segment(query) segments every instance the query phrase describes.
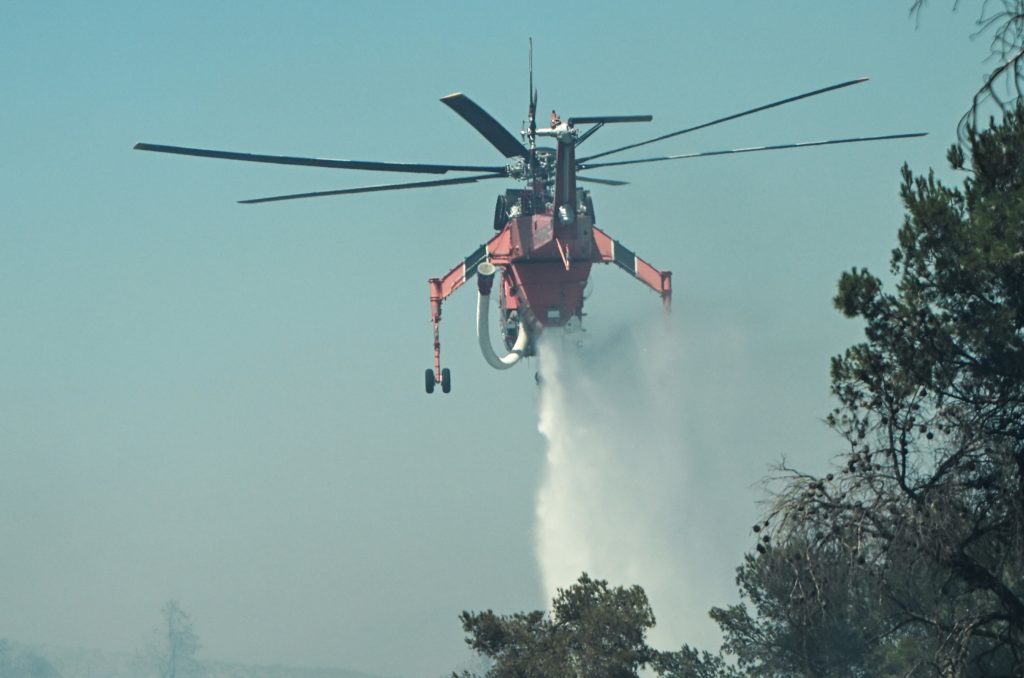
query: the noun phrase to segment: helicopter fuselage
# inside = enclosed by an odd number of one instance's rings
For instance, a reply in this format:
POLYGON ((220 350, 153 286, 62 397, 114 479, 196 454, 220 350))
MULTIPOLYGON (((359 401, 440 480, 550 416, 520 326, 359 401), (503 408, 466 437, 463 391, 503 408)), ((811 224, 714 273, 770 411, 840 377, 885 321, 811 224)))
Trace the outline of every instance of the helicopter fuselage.
POLYGON ((497 199, 495 227, 501 230, 489 248, 490 262, 502 269, 501 290, 502 328, 506 346, 510 351, 517 338, 519 323, 525 323, 531 339, 523 355, 534 354, 534 341, 547 327, 562 327, 582 320, 584 295, 596 248, 593 236, 593 208, 589 193, 576 187, 575 130, 563 122, 557 128, 536 131, 537 136, 552 136, 558 141, 557 149, 543 148, 531 151, 525 189, 508 191, 497 199))
POLYGON ((523 188, 507 190, 497 197, 494 222, 496 235, 443 277, 429 280, 435 343, 434 382, 427 378, 428 390, 436 383, 449 384, 440 365, 440 345, 438 331, 442 301, 479 271, 478 334, 482 337, 481 348, 489 365, 505 369, 522 357, 535 356, 537 340, 547 328, 581 329, 585 289, 594 263, 614 263, 660 294, 667 309, 671 300, 671 273, 655 268, 597 228, 591 193, 577 187, 575 148, 580 136, 571 121, 563 122, 553 114, 551 128, 533 130, 529 152, 515 158, 507 167, 507 176, 524 182, 523 188), (510 352, 503 359, 494 354, 487 339, 487 310, 495 271, 501 271, 499 304, 501 311, 500 324, 504 346, 510 352), (532 144, 536 136, 555 138, 557 148, 538 148, 532 144))

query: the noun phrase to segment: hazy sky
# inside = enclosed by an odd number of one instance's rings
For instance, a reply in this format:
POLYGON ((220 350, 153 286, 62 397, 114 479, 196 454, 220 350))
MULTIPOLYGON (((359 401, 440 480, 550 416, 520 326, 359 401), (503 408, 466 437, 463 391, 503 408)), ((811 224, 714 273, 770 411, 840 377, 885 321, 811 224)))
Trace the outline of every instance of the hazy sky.
MULTIPOLYGON (((953 14, 950 2, 931 2, 918 27, 907 15, 909 2, 538 2, 502 3, 349 2, 5 3, 0 37, 0 638, 130 651, 140 648, 164 601, 175 597, 192 616, 207 658, 337 666, 399 676, 439 676, 467 657, 456 615, 463 609, 526 610, 545 606, 534 546, 536 500, 545 464, 533 364, 498 374, 479 358, 473 334, 475 295, 467 288, 446 304, 441 341, 455 387, 451 396, 423 394, 423 372, 432 359, 426 278, 444 273, 490 236, 496 183, 242 207, 236 199, 394 181, 395 175, 226 162, 134 152, 138 140, 265 153, 418 162, 500 164, 492 147, 437 99, 462 90, 515 132, 527 111, 527 38, 532 35, 539 110, 581 115, 652 113, 654 123, 604 129, 586 143, 595 152, 865 74, 870 82, 663 143, 655 154, 921 130, 932 134, 921 140, 746 155, 602 170, 632 185, 592 188, 600 225, 656 265, 674 271, 675 323, 683 366, 681 451, 702 474, 702 512, 683 517, 680 542, 721 546, 678 586, 702 589, 710 602, 730 603, 732 571, 749 542, 761 475, 782 456, 819 469, 841 444, 820 422, 828 410, 828 359, 860 335, 830 307, 835 280, 853 265, 884 271, 900 223, 899 166, 941 169, 958 120, 985 70, 986 41, 970 41, 976 2, 953 14)), ((598 337, 658 310, 659 300, 618 270, 597 270, 587 307, 590 332, 598 337)))

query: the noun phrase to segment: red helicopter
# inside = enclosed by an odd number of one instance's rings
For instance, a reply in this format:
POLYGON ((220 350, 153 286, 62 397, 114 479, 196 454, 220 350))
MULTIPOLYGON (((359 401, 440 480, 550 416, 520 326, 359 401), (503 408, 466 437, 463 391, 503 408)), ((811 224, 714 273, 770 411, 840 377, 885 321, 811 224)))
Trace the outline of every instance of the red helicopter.
POLYGON ((534 355, 538 338, 546 327, 579 328, 583 314, 584 291, 593 263, 614 263, 659 294, 667 310, 672 299, 671 272, 657 269, 597 227, 591 193, 577 185, 581 181, 620 187, 628 182, 582 176, 578 172, 598 168, 739 153, 917 137, 927 133, 907 133, 772 145, 615 161, 594 162, 600 158, 658 142, 792 102, 864 82, 863 77, 810 91, 646 140, 578 158, 576 149, 606 124, 652 121, 651 115, 595 116, 560 118, 553 110, 549 128, 536 127, 537 92, 533 86, 531 43, 528 122, 519 140, 466 95, 457 92, 440 99, 473 127, 508 160, 505 165, 416 164, 264 155, 143 143, 134 145, 137 150, 266 163, 423 174, 472 173, 461 177, 283 195, 238 201, 247 204, 317 197, 474 183, 485 179, 513 179, 522 185, 498 195, 493 224, 496 234, 442 277, 428 279, 434 342, 434 366, 425 371, 425 390, 431 394, 439 383, 444 394, 451 391, 451 370, 441 367, 439 328, 443 301, 476 274, 478 278, 477 332, 484 359, 496 369, 507 369, 524 357, 534 355), (488 311, 493 281, 500 268, 500 330, 507 354, 499 357, 493 349, 489 333, 488 311), (555 147, 537 147, 537 137, 554 140, 555 147))

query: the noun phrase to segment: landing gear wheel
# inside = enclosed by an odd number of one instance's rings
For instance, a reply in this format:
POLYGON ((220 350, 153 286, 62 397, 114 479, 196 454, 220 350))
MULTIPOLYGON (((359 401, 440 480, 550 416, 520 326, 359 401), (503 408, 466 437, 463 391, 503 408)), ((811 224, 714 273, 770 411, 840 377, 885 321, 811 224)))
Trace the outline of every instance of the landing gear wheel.
POLYGON ((451 376, 449 368, 443 368, 441 372, 441 384, 442 392, 446 394, 450 392, 451 388, 451 376))
POLYGON ((432 394, 434 391, 436 381, 433 369, 428 368, 425 373, 425 389, 427 394, 432 394))

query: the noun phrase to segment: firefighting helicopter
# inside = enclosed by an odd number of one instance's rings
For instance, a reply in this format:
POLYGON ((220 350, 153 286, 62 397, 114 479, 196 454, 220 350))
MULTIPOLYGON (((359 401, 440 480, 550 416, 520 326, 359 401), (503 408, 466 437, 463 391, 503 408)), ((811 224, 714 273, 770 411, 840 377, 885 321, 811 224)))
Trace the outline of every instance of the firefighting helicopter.
POLYGON ((477 333, 483 358, 495 369, 506 369, 536 352, 537 340, 546 327, 579 329, 583 314, 584 292, 593 263, 613 263, 659 294, 667 311, 672 297, 671 272, 656 268, 597 227, 591 192, 578 187, 579 181, 620 187, 628 182, 583 175, 579 172, 601 168, 711 156, 920 137, 927 133, 902 133, 750 147, 611 161, 600 159, 807 98, 849 87, 867 81, 862 77, 809 91, 648 139, 578 158, 577 148, 607 124, 651 122, 652 115, 613 115, 560 117, 552 110, 549 127, 536 126, 538 91, 533 87, 532 44, 531 40, 528 119, 518 139, 464 93, 453 93, 440 100, 466 121, 506 158, 505 165, 427 164, 278 156, 143 143, 133 146, 137 150, 264 163, 435 175, 457 172, 466 176, 264 197, 238 201, 244 205, 296 199, 474 183, 490 179, 510 179, 521 184, 498 195, 493 220, 494 235, 443 276, 428 279, 435 364, 425 371, 425 391, 432 394, 439 383, 443 393, 451 392, 451 370, 441 367, 439 327, 443 302, 476 274, 478 280, 477 333), (499 327, 506 354, 501 357, 493 350, 489 330, 488 312, 494 277, 500 269, 499 327), (538 146, 538 138, 551 140, 555 146, 538 146))

